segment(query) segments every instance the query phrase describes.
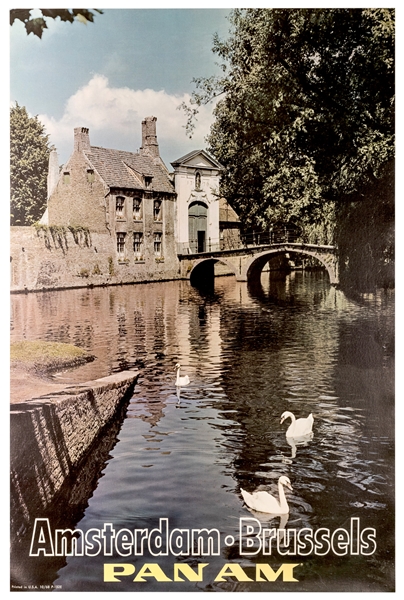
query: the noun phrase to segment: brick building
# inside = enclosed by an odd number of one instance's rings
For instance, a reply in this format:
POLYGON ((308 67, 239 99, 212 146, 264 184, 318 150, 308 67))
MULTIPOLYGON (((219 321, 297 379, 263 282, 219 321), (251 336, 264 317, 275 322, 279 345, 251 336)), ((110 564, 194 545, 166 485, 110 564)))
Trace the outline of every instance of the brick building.
POLYGON ((82 127, 74 129, 74 151, 59 175, 58 181, 48 199, 47 222, 48 226, 87 227, 91 233, 109 232, 115 253, 117 263, 134 264, 147 264, 148 271, 157 262, 167 261, 171 267, 176 258, 176 251, 174 231, 176 193, 168 171, 159 154, 156 132, 156 117, 148 117, 142 123, 142 146, 138 153, 97 147, 90 144, 89 129, 82 127))
POLYGON ((224 244, 223 230, 230 227, 233 231, 238 228, 237 215, 231 213, 231 223, 223 221, 222 201, 218 197, 219 180, 223 167, 204 150, 196 150, 171 163, 175 172, 170 173, 160 156, 156 132, 156 117, 148 117, 142 121, 142 145, 138 153, 91 146, 89 129, 84 127, 74 128, 74 148, 70 157, 60 170, 56 150, 51 150, 49 164, 47 209, 37 227, 11 227, 11 291, 49 289, 147 281, 173 280, 181 277, 178 253, 219 249, 224 244))

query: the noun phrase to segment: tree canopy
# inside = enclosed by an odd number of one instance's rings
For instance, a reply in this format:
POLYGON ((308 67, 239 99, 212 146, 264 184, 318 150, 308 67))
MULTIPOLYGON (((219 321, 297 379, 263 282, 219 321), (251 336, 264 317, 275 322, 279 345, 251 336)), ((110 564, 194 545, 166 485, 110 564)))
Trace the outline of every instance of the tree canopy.
POLYGON ((58 18, 62 21, 73 23, 76 20, 86 24, 88 22, 93 22, 94 20, 95 13, 103 14, 103 11, 98 9, 10 9, 10 26, 17 20, 23 21, 28 36, 28 34, 32 33, 40 38, 47 27, 45 18, 50 18, 54 19, 58 18), (35 10, 37 12, 39 11, 41 16, 35 17, 31 17, 31 12, 35 10))
POLYGON ((191 135, 199 106, 216 99, 215 120, 208 137, 209 149, 226 168, 220 191, 239 213, 245 224, 265 227, 275 222, 333 224, 335 204, 383 176, 387 165, 394 155, 394 9, 233 9, 230 19, 230 34, 227 40, 214 39, 213 51, 221 60, 222 75, 216 77, 194 80, 196 87, 189 106, 183 106, 188 114, 187 131, 191 135))
POLYGON ((47 135, 43 125, 36 117, 29 117, 26 108, 19 106, 17 102, 10 110, 10 157, 11 225, 17 225, 24 226, 33 224, 41 218, 46 208, 47 198, 47 184, 48 164, 50 148, 47 135))

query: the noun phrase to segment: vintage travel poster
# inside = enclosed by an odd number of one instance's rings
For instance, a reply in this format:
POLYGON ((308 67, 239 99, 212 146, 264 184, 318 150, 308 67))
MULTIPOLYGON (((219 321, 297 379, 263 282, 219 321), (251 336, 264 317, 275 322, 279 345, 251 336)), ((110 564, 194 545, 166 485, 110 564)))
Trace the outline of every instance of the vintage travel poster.
POLYGON ((395 9, 381 2, 378 8, 237 8, 233 7, 175 8, 10 9, 10 583, 9 592, 180 592, 359 593, 396 591, 395 430, 395 9))

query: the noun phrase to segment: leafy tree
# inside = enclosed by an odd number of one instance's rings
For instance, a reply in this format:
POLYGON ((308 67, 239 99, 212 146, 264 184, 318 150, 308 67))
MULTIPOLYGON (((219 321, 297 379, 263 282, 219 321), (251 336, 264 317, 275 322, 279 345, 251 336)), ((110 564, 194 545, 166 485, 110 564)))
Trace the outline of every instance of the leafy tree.
POLYGON ((46 209, 47 197, 47 184, 48 162, 50 149, 47 135, 42 124, 37 117, 29 117, 25 107, 20 107, 17 102, 10 110, 10 180, 11 202, 11 225, 30 225, 40 219, 46 209))
POLYGON ((55 19, 58 18, 62 21, 73 23, 76 20, 85 23, 94 21, 95 12, 103 15, 103 11, 98 9, 12 9, 10 12, 10 25, 14 24, 15 20, 19 20, 24 23, 27 35, 31 33, 41 38, 44 30, 48 28, 44 17, 55 19), (34 10, 39 10, 42 16, 32 18, 30 13, 34 10))
POLYGON ((195 79, 196 88, 189 106, 182 105, 188 115, 187 130, 191 137, 199 106, 216 99, 215 120, 208 138, 209 149, 226 168, 220 191, 235 208, 247 225, 267 227, 276 221, 306 226, 306 232, 321 222, 330 233, 335 223, 335 207, 354 195, 358 200, 362 188, 367 188, 385 176, 386 168, 394 155, 394 9, 370 9, 236 9, 232 11, 230 35, 225 42, 215 36, 213 50, 221 60, 222 74, 218 77, 195 79))
POLYGON ((338 203, 336 212, 337 222, 335 241, 338 247, 340 270, 340 282, 343 289, 358 292, 372 291, 378 287, 388 288, 394 287, 395 269, 394 198, 395 194, 394 181, 394 162, 392 159, 385 167, 383 176, 361 186, 359 190, 345 197, 345 201, 338 203))

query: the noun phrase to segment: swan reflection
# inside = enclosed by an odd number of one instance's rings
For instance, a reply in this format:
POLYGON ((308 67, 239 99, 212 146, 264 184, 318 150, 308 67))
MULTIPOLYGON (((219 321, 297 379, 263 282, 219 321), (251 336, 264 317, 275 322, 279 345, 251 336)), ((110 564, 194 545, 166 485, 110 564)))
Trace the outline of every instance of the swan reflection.
MULTIPOLYGON (((259 512, 247 507, 247 509, 250 513, 263 527, 268 528, 268 524, 273 531, 278 533, 271 536, 271 539, 275 537, 279 546, 284 539, 286 532, 286 525, 289 519, 289 513, 283 514, 282 515, 271 513, 265 513, 259 512), (275 519, 279 518, 279 523, 277 527, 275 523, 270 523, 275 519)), ((253 538, 257 535, 255 531, 251 534, 253 538)), ((271 542, 268 538, 268 544, 271 544, 271 542)))
MULTIPOLYGON (((253 517, 263 525, 267 525, 269 521, 271 521, 274 519, 279 518, 279 523, 277 529, 281 530, 284 529, 289 519, 289 513, 283 514, 282 515, 273 513, 263 513, 250 508, 247 505, 246 509, 250 512, 253 517)), ((274 523, 270 525, 276 525, 274 523)))
POLYGON ((292 450, 291 451, 291 457, 292 459, 296 457, 297 449, 298 446, 307 446, 308 442, 310 442, 313 438, 313 432, 308 433, 308 434, 297 437, 287 437, 286 439, 287 443, 291 446, 292 450))

